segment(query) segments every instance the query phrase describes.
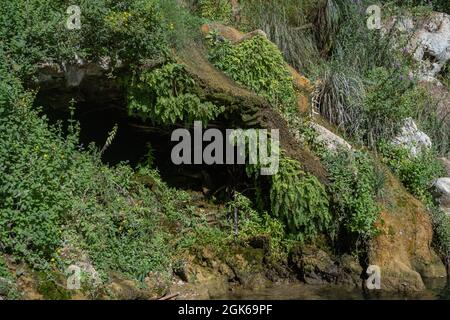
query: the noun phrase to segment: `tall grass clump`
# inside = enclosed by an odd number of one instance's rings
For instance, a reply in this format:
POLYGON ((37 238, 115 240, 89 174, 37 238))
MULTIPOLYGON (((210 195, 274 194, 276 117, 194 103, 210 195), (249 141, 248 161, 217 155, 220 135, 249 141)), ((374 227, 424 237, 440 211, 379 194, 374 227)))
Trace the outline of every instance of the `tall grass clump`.
POLYGON ((315 41, 313 30, 313 18, 316 5, 316 1, 308 0, 283 0, 279 1, 271 0, 266 1, 262 0, 251 0, 243 2, 243 10, 245 18, 244 28, 249 29, 262 29, 267 35, 270 40, 275 43, 283 54, 286 61, 298 70, 307 73, 315 67, 319 54, 315 41))

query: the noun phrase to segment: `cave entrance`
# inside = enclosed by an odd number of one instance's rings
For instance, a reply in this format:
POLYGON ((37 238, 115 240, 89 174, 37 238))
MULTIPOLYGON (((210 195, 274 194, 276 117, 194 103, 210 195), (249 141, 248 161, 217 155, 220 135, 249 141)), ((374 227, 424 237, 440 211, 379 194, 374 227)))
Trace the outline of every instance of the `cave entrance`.
MULTIPOLYGON (((85 146, 94 142, 97 148, 102 149, 113 127, 117 124, 118 130, 111 144, 102 155, 102 161, 110 165, 116 165, 124 160, 134 167, 143 164, 149 163, 160 172, 162 179, 170 186, 182 189, 197 191, 220 200, 227 200, 231 195, 231 190, 245 191, 249 189, 250 182, 246 174, 244 165, 174 165, 171 159, 171 150, 178 142, 171 142, 171 132, 177 127, 167 128, 153 127, 139 119, 129 116, 123 100, 104 102, 99 99, 88 99, 84 96, 80 96, 79 92, 68 94, 63 94, 57 90, 39 91, 35 101, 36 105, 42 106, 44 112, 52 124, 59 120, 66 121, 70 118, 69 106, 72 97, 75 101, 74 119, 80 123, 80 142, 85 146), (55 99, 63 97, 63 101, 55 99), (53 108, 56 104, 57 108, 53 108)), ((226 121, 216 121, 214 126, 223 125, 226 121)), ((192 155, 194 146, 192 145, 192 155)))

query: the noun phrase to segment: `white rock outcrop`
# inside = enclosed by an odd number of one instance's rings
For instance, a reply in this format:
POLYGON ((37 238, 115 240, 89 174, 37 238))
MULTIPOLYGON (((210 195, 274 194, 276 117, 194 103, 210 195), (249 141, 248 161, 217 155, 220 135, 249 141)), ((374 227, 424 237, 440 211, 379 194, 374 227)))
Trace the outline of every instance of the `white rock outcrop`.
MULTIPOLYGON (((86 76, 99 77, 111 71, 113 67, 112 59, 109 57, 103 57, 94 62, 88 62, 76 57, 75 62, 69 64, 64 62, 60 64, 53 62, 48 62, 39 64, 39 69, 37 75, 37 84, 45 84, 54 82, 64 80, 66 87, 71 88, 79 86, 86 76)), ((118 68, 122 67, 122 62, 118 59, 114 67, 118 68)))
POLYGON ((331 151, 335 151, 342 148, 343 149, 351 150, 352 148, 350 144, 345 140, 324 127, 316 123, 311 123, 311 127, 316 131, 318 141, 323 143, 328 150, 331 151))
POLYGON ((432 144, 430 137, 425 133, 423 131, 419 130, 416 124, 412 118, 407 118, 401 130, 400 134, 393 139, 392 142, 395 145, 401 146, 405 148, 409 151, 410 155, 414 157, 418 156, 421 152, 431 148, 432 144))
MULTIPOLYGON (((421 81, 436 82, 436 77, 442 70, 445 65, 450 59, 450 15, 435 12, 423 22, 421 21, 415 23, 415 30, 407 49, 412 53, 414 58, 419 64, 419 68, 417 75, 421 81)), ((411 29, 411 21, 409 21, 406 30, 411 29)))
MULTIPOLYGON (((450 15, 444 13, 434 12, 426 17, 413 17, 408 15, 393 17, 384 22, 381 30, 383 35, 391 36, 389 32, 394 28, 402 34, 406 34, 409 40, 406 48, 397 47, 397 49, 402 50, 411 55, 418 64, 415 73, 419 80, 429 82, 440 83, 437 79, 437 75, 441 72, 446 63, 450 60, 450 15)), ((395 45, 399 44, 403 46, 402 41, 395 41, 395 45)))
POLYGON ((439 203, 440 208, 445 212, 450 215, 450 177, 446 177, 444 178, 440 178, 435 181, 434 185, 435 193, 435 197, 439 203))

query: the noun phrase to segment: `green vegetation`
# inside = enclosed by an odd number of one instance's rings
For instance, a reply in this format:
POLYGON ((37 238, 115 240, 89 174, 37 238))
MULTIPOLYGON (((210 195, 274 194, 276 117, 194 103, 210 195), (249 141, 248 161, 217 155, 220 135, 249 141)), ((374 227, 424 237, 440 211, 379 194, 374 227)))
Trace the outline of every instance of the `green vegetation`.
POLYGON ((248 0, 243 3, 242 10, 244 14, 245 18, 241 23, 240 27, 247 31, 258 29, 263 29, 267 34, 269 39, 274 42, 283 54, 286 61, 292 66, 298 70, 307 74, 316 67, 319 52, 316 45, 314 35, 312 31, 313 27, 312 19, 317 9, 318 2, 314 0, 248 0))
MULTIPOLYGON (((397 0, 391 3, 404 8, 413 8, 420 7, 418 8, 425 7, 430 9, 428 10, 433 10, 441 12, 445 12, 450 14, 450 4, 445 0, 434 0, 430 1, 426 0, 397 0)), ((385 1, 383 2, 388 2, 389 4, 389 1, 385 1)))
POLYGON ((236 193, 235 199, 227 204, 227 212, 233 212, 235 208, 238 213, 238 220, 239 240, 246 242, 259 237, 265 237, 268 239, 270 250, 270 254, 273 259, 282 259, 286 257, 288 243, 286 239, 285 228, 281 221, 272 217, 266 212, 262 213, 262 214, 255 210, 251 201, 246 197, 239 193, 236 193))
POLYGON ((445 173, 442 165, 437 159, 436 154, 432 151, 423 151, 416 157, 411 156, 407 149, 384 142, 380 142, 380 148, 384 161, 400 179, 407 189, 414 195, 425 202, 429 202, 431 199, 430 189, 434 180, 445 175, 445 173))
MULTIPOLYGON (((71 293, 61 287, 70 265, 81 263, 91 266, 99 274, 102 284, 96 289, 87 273, 83 273, 83 287, 92 298, 100 295, 115 276, 144 282, 151 275, 157 274, 168 283, 187 255, 208 248, 220 259, 229 258, 230 248, 264 246, 264 262, 289 265, 288 257, 293 244, 317 244, 324 239, 330 252, 354 250, 377 235, 381 208, 379 204, 385 177, 370 152, 357 150, 328 152, 297 111, 297 94, 286 61, 318 84, 314 108, 355 142, 376 150, 409 191, 430 208, 435 234, 435 245, 444 259, 450 258, 450 218, 437 208, 430 191, 433 180, 443 174, 436 157, 450 153, 450 126, 443 120, 437 103, 410 73, 412 62, 409 56, 397 50, 408 40, 392 32, 384 36, 377 30, 367 30, 365 8, 376 1, 319 0, 249 0, 242 4, 240 27, 245 30, 264 29, 270 41, 260 34, 235 44, 213 31, 207 36, 209 61, 236 82, 266 99, 288 123, 289 129, 300 134, 319 158, 328 173, 326 185, 298 161, 281 154, 278 173, 270 177, 259 176, 251 165, 246 170, 255 185, 246 181, 226 188, 235 197, 220 203, 216 198, 193 200, 189 193, 167 186, 154 167, 157 154, 151 147, 146 161, 133 168, 126 161, 113 166, 102 163, 102 154, 114 141, 119 126, 114 126, 101 150, 92 144, 84 148, 80 141, 81 126, 74 118, 76 101, 59 108, 70 110, 70 119, 51 124, 36 102, 36 72, 42 63, 57 63, 63 66, 81 61, 97 61, 108 56, 112 60, 110 78, 121 84, 129 115, 139 117, 144 124, 164 130, 171 126, 190 125, 194 120, 217 121, 226 109, 206 95, 176 56, 182 47, 196 43, 201 22, 217 21, 230 25, 233 21, 232 4, 227 0, 178 1, 174 0, 79 0, 82 29, 69 31, 66 27, 68 0, 17 0, 1 3, 0 11, 0 297, 10 299, 19 297, 11 267, 23 264, 40 282, 37 290, 47 298, 70 299, 71 293), (396 134, 404 119, 411 116, 432 139, 436 149, 411 158, 407 151, 386 143, 396 134), (205 201, 219 211, 213 225, 196 201, 205 201), (237 215, 237 235, 235 231, 234 211, 237 215)), ((381 1, 384 8, 407 9, 415 15, 424 15, 432 9, 449 10, 448 1, 381 1)), ((448 86, 449 71, 443 71, 442 82, 448 86)), ((226 114, 226 124, 235 123, 226 114)))
POLYGON ((377 203, 377 196, 378 192, 382 187, 383 181, 380 177, 375 164, 368 154, 361 151, 354 152, 342 150, 338 153, 329 154, 325 159, 325 163, 330 174, 330 192, 333 196, 332 209, 335 213, 337 217, 336 223, 338 228, 338 235, 342 232, 347 235, 355 237, 360 240, 367 240, 376 235, 378 231, 375 224, 378 221, 381 209, 377 203))
POLYGON ((131 114, 138 115, 144 120, 148 119, 156 124, 174 124, 183 120, 187 125, 195 120, 200 120, 206 123, 210 120, 215 118, 225 109, 222 107, 218 107, 208 101, 202 102, 193 92, 195 88, 195 84, 194 79, 190 78, 182 65, 174 63, 168 63, 162 67, 150 71, 146 71, 134 76, 128 89, 128 107, 131 114))
MULTIPOLYGON (((191 222, 192 212, 187 204, 190 198, 183 192, 168 188, 160 179, 157 172, 142 167, 137 173, 127 163, 112 167, 102 164, 99 151, 92 144, 85 150, 79 142, 79 125, 74 121, 50 125, 40 109, 33 107, 34 93, 23 88, 19 78, 29 79, 35 71, 38 62, 53 61, 73 61, 75 54, 82 59, 96 59, 108 53, 112 58, 136 64, 166 55, 172 30, 177 27, 169 25, 170 12, 161 13, 166 1, 131 1, 126 4, 108 1, 82 1, 78 3, 83 13, 81 30, 67 31, 64 26, 68 4, 37 0, 10 2, 1 5, 0 35, 3 40, 0 45, 0 181, 0 245, 2 252, 10 254, 16 262, 24 261, 33 268, 44 272, 45 277, 54 282, 53 271, 64 273, 67 265, 88 259, 106 282, 110 272, 115 271, 127 277, 142 280, 150 272, 161 272, 169 276, 177 245, 174 235, 191 222), (151 186, 139 180, 142 175, 152 182, 151 186)), ((200 103, 197 97, 186 94, 180 98, 199 114, 218 110, 212 104, 200 103)), ((168 64, 162 77, 181 76, 183 68, 168 64)), ((179 103, 171 111, 181 119, 184 115, 177 115, 179 103)), ((160 115, 161 121, 170 122, 166 113, 160 115)), ((158 90, 163 90, 171 85, 163 82, 158 90)))
POLYGON ((159 1, 153 0, 146 1, 142 0, 125 1, 95 0, 83 0, 76 2, 82 13, 82 30, 67 30, 65 25, 69 16, 66 12, 67 8, 74 3, 70 1, 35 0, 31 1, 20 0, 4 2, 0 8, 0 36, 3 40, 0 45, 0 49, 8 59, 9 68, 24 77, 30 77, 38 64, 47 61, 60 61, 75 62, 76 57, 86 60, 94 60, 106 55, 116 60, 139 62, 139 60, 163 54, 167 49, 167 40, 165 30, 169 30, 169 26, 163 18, 161 14, 159 1))
POLYGON ((287 69, 281 53, 275 45, 261 36, 257 36, 233 46, 228 40, 219 40, 216 33, 212 32, 209 37, 209 42, 211 47, 209 55, 210 59, 215 66, 223 71, 238 83, 247 87, 265 98, 276 108, 283 112, 295 112, 296 108, 295 91, 293 85, 292 78, 287 69))
POLYGON ((230 0, 199 0, 198 5, 198 9, 200 16, 206 19, 213 21, 219 21, 226 24, 230 23, 232 19, 232 8, 230 0))
POLYGON ((297 239, 302 241, 309 240, 320 233, 328 231, 332 221, 332 217, 328 209, 328 197, 325 191, 325 187, 318 181, 316 177, 302 171, 299 163, 294 160, 281 156, 279 172, 273 176, 270 190, 271 210, 273 215, 283 221, 286 225, 290 233, 297 239))
POLYGON ((49 127, 46 120, 30 107, 33 98, 30 94, 17 92, 17 96, 10 96, 12 92, 7 86, 2 92, 0 130, 1 139, 0 158, 2 184, 0 190, 2 201, 0 208, 0 230, 2 247, 18 258, 23 259, 35 268, 47 270, 55 266, 63 269, 78 258, 76 251, 87 252, 100 272, 114 270, 136 278, 141 278, 151 270, 168 271, 171 257, 167 254, 170 236, 164 225, 173 225, 189 218, 189 211, 183 211, 189 198, 182 193, 167 189, 159 179, 156 172, 142 169, 138 174, 150 177, 156 183, 157 189, 153 192, 135 178, 135 173, 125 163, 112 168, 101 164, 98 151, 91 147, 87 150, 80 150, 78 139, 78 128, 76 123, 69 121, 68 136, 62 139, 61 127, 49 127))

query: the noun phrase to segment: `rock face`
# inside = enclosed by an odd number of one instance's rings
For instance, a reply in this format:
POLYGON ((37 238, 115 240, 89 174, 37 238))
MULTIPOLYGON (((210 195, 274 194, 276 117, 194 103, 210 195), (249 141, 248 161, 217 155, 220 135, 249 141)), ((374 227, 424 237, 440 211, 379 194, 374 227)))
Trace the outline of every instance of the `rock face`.
POLYGON ((47 106, 53 109, 64 109, 70 105, 70 101, 74 99, 79 103, 83 103, 89 101, 95 101, 95 106, 102 107, 113 105, 123 105, 123 93, 117 80, 107 75, 115 68, 123 68, 124 66, 119 63, 114 65, 110 58, 103 58, 98 61, 90 62, 79 60, 71 64, 61 63, 43 63, 39 65, 36 75, 36 81, 33 85, 38 91, 36 99, 36 103, 43 106, 47 106))
POLYGON ((393 144, 398 145, 404 147, 409 151, 411 156, 415 157, 419 155, 423 151, 429 149, 432 145, 431 139, 424 132, 419 130, 415 122, 411 118, 407 118, 404 125, 401 129, 401 133, 392 140, 393 144))
POLYGON ((385 25, 384 32, 394 27, 403 33, 407 33, 410 39, 406 49, 418 63, 417 75, 420 80, 428 82, 438 82, 436 77, 450 59, 450 16, 444 13, 433 12, 430 16, 418 18, 414 18, 406 16, 397 17, 389 20, 385 25))
POLYGON ((175 283, 170 290, 172 292, 179 292, 182 299, 209 299, 224 296, 229 292, 238 286, 243 289, 256 290, 268 287, 273 282, 268 277, 270 273, 270 267, 266 264, 264 259, 266 254, 263 249, 230 247, 227 254, 219 257, 209 249, 205 247, 197 252, 195 257, 190 255, 185 258, 185 263, 181 270, 177 270, 176 274, 182 280, 175 283))
POLYGON ((333 257, 325 251, 314 246, 306 246, 302 249, 298 248, 294 249, 290 259, 291 264, 297 271, 301 279, 308 284, 316 285, 317 284, 339 284, 353 286, 360 286, 362 283, 361 275, 363 270, 357 259, 347 254, 345 254, 339 258, 333 257))
POLYGON ((450 215, 450 177, 443 177, 445 178, 440 178, 435 181, 434 186, 436 199, 438 200, 440 208, 445 212, 450 215))
POLYGON ((369 253, 369 263, 381 267, 381 289, 392 291, 419 291, 425 289, 423 278, 442 278, 446 276, 446 271, 444 265, 432 248, 431 244, 433 236, 432 225, 428 212, 422 203, 406 192, 403 186, 395 179, 391 173, 387 173, 387 189, 392 196, 392 203, 381 211, 380 235, 373 240, 369 253))
MULTIPOLYGON (((101 77, 113 69, 111 58, 107 57, 102 57, 99 61, 93 62, 87 62, 77 58, 75 63, 69 64, 63 63, 59 64, 55 63, 43 63, 39 65, 39 70, 37 76, 37 84, 44 87, 52 84, 52 83, 64 81, 67 88, 78 87, 86 76, 95 77, 101 77)), ((117 67, 121 67, 121 61, 117 62, 117 67)))
POLYGON ((450 58, 450 16, 443 13, 433 13, 429 19, 416 31, 413 39, 410 44, 410 48, 415 48, 414 55, 413 53, 414 59, 420 62, 420 78, 426 81, 433 81, 438 73, 439 73, 450 58))
POLYGON ((317 135, 317 139, 324 144, 326 148, 330 151, 336 151, 340 149, 344 149, 351 150, 352 148, 350 144, 342 138, 332 132, 326 128, 316 123, 311 123, 311 127, 316 131, 317 135))

